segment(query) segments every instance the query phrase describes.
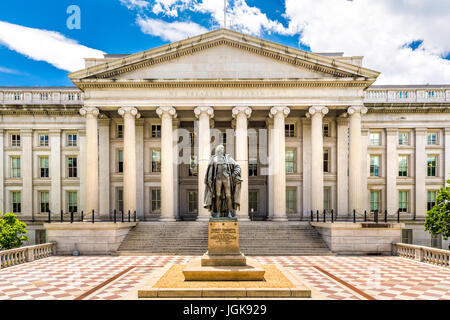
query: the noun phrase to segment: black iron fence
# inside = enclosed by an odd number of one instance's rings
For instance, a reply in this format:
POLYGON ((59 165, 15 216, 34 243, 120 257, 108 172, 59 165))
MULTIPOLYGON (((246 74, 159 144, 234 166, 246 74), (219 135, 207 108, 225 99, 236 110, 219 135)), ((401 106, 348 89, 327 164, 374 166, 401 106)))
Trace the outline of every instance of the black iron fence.
POLYGON ((137 216, 136 211, 131 212, 129 209, 127 213, 114 209, 108 217, 100 217, 96 214, 94 210, 85 214, 84 211, 78 212, 64 212, 62 209, 59 214, 54 213, 49 210, 46 215, 47 216, 41 215, 38 217, 34 215, 31 220, 33 222, 37 221, 41 221, 49 223, 55 223, 59 222, 61 223, 68 222, 72 223, 77 222, 97 223, 95 222, 137 222, 137 216))
MULTIPOLYGON (((387 210, 381 211, 378 210, 358 212, 354 209, 350 214, 337 214, 334 209, 330 210, 324 210, 320 213, 319 210, 311 210, 300 219, 302 221, 308 220, 312 222, 351 222, 356 223, 367 222, 382 223, 395 222, 399 223, 403 221, 417 221, 416 215, 402 212, 399 209, 394 212, 388 212, 387 210)), ((423 218, 421 221, 425 219, 423 218)))

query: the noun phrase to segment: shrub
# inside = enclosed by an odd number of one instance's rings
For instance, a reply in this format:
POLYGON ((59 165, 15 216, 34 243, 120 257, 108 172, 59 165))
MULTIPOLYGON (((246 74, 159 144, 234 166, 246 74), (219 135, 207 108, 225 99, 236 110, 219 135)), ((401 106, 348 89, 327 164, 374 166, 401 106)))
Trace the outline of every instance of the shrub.
POLYGON ((15 248, 22 246, 23 242, 27 241, 28 237, 24 235, 27 234, 26 224, 18 219, 16 214, 11 213, 5 213, 0 219, 0 248, 5 250, 15 248))

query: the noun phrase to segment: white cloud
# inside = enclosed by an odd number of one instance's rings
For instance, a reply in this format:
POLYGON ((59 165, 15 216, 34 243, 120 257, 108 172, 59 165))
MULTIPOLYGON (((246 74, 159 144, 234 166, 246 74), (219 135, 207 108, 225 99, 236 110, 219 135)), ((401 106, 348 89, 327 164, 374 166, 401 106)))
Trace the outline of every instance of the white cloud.
POLYGON ((0 20, 0 43, 6 46, 12 50, 16 51, 34 60, 41 61, 45 61, 62 70, 73 71, 79 70, 84 68, 84 58, 103 58, 103 52, 95 49, 92 49, 77 43, 75 40, 69 39, 57 32, 31 28, 9 23, 0 20))
POLYGON ((148 1, 142 0, 120 0, 121 4, 126 6, 129 9, 133 9, 137 8, 142 9, 148 7, 149 3, 148 1))
POLYGON ((139 26, 144 33, 159 37, 167 41, 176 41, 191 37, 203 33, 208 32, 208 30, 202 26, 193 22, 166 22, 158 19, 144 18, 139 16, 136 21, 139 26))
POLYGON ((0 73, 11 74, 17 75, 21 74, 21 72, 17 70, 4 67, 0 66, 0 73))

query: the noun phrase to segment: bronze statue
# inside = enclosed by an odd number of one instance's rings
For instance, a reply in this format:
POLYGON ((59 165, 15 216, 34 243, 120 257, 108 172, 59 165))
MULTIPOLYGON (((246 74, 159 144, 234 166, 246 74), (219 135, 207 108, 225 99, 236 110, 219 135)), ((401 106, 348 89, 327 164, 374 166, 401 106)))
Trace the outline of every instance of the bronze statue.
POLYGON ((224 145, 218 145, 215 151, 215 155, 210 159, 205 177, 205 189, 204 208, 207 208, 211 212, 213 217, 224 217, 233 218, 233 212, 240 208, 241 173, 241 170, 239 164, 227 154, 224 153, 224 145))

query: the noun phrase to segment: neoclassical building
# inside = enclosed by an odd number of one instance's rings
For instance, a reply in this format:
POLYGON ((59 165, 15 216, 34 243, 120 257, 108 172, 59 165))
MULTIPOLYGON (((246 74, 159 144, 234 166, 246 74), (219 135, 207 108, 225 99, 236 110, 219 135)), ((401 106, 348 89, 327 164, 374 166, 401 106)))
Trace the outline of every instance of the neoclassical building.
POLYGON ((108 54, 102 59, 86 59, 86 68, 68 75, 76 87, 53 88, 39 87, 20 88, 0 87, 0 206, 0 210, 17 212, 36 232, 36 242, 43 236, 40 225, 47 219, 49 209, 56 218, 61 212, 90 213, 93 209, 97 220, 111 219, 113 211, 136 212, 139 221, 208 220, 209 214, 202 206, 205 189, 203 179, 210 155, 216 145, 222 143, 241 166, 243 178, 239 218, 243 220, 308 220, 312 211, 332 210, 340 220, 351 216, 354 209, 358 216, 376 211, 396 215, 399 209, 403 219, 408 219, 405 240, 429 245, 429 236, 422 229, 427 209, 434 204, 437 192, 450 177, 450 85, 398 86, 374 86, 379 73, 362 66, 363 57, 345 57, 339 53, 310 53, 225 29, 220 29, 195 37, 134 54, 108 54))

